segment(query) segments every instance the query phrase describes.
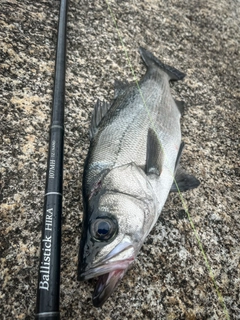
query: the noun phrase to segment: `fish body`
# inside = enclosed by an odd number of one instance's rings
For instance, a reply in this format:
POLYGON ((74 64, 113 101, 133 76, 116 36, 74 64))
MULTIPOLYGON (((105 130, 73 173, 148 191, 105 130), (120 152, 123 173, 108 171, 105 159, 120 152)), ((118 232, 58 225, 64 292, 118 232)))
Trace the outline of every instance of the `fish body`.
POLYGON ((162 63, 146 49, 140 48, 140 54, 147 67, 147 72, 138 84, 115 83, 115 97, 111 104, 98 101, 93 114, 90 130, 90 146, 84 169, 83 186, 84 215, 82 236, 80 244, 78 280, 85 280, 95 277, 99 277, 93 297, 93 304, 100 307, 111 294, 136 257, 144 241, 159 217, 170 191, 177 191, 176 181, 180 190, 184 191, 198 186, 199 181, 179 168, 179 161, 183 147, 181 140, 180 118, 183 111, 183 103, 174 100, 170 91, 169 81, 182 79, 185 75, 179 71, 162 63))

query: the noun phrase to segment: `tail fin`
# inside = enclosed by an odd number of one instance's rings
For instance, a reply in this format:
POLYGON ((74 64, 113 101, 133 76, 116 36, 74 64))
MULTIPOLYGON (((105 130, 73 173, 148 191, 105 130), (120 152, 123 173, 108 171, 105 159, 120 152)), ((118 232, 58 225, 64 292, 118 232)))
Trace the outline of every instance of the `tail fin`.
POLYGON ((141 56, 144 62, 148 68, 154 67, 158 67, 168 74, 170 78, 170 80, 176 80, 174 81, 181 80, 185 77, 185 74, 178 70, 168 65, 164 64, 152 54, 152 53, 145 49, 141 47, 140 46, 139 51, 141 56))

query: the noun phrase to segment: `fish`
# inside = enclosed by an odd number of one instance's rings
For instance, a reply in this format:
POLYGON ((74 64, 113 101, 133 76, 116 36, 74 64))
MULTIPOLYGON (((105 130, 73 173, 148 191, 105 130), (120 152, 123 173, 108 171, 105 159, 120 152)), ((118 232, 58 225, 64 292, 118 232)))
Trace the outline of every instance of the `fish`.
POLYGON ((83 195, 83 219, 78 261, 78 281, 97 278, 97 282, 92 299, 94 307, 101 307, 110 296, 136 258, 146 238, 157 221, 170 192, 181 192, 198 187, 200 183, 198 179, 187 173, 179 164, 184 145, 181 136, 180 119, 184 110, 184 103, 173 98, 170 91, 170 82, 184 79, 185 74, 170 66, 163 63, 145 48, 140 47, 139 52, 147 70, 145 74, 139 82, 133 83, 115 81, 114 99, 110 103, 98 100, 93 112, 90 128, 90 146, 84 167, 82 191, 83 195))

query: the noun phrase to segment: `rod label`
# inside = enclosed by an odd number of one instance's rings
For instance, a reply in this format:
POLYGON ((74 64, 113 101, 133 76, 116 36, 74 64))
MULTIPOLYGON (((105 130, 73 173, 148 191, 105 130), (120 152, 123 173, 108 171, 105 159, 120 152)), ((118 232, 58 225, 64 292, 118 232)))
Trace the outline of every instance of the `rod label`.
POLYGON ((40 274, 39 289, 47 290, 48 292, 49 288, 49 282, 50 270, 51 258, 52 238, 52 224, 53 212, 53 208, 49 208, 47 211, 45 221, 45 235, 43 239, 42 240, 42 251, 40 266, 40 274))
POLYGON ((51 150, 51 156, 50 160, 49 173, 49 178, 54 179, 55 177, 55 159, 56 145, 56 141, 54 140, 52 141, 51 150))

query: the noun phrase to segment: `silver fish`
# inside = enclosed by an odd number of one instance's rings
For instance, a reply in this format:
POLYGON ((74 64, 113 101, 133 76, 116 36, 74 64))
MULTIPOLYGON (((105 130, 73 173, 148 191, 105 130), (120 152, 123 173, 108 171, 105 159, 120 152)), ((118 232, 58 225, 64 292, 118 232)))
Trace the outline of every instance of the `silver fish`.
POLYGON ((185 173, 178 165, 184 144, 181 140, 180 119, 184 106, 183 102, 174 100, 170 91, 169 81, 180 80, 186 75, 176 69, 162 63, 151 53, 143 48, 139 48, 140 54, 147 67, 147 72, 138 84, 134 84, 115 82, 115 97, 111 104, 98 101, 94 110, 90 130, 90 149, 85 163, 83 183, 84 214, 82 235, 80 245, 79 257, 78 280, 85 280, 98 277, 97 285, 93 294, 93 304, 97 307, 102 306, 124 275, 136 257, 144 241, 158 219, 170 191, 183 191, 197 187, 200 183, 196 178, 185 173))

